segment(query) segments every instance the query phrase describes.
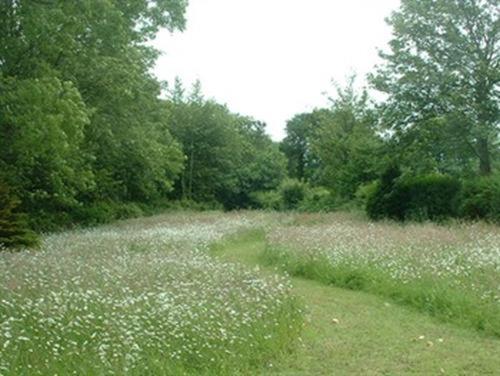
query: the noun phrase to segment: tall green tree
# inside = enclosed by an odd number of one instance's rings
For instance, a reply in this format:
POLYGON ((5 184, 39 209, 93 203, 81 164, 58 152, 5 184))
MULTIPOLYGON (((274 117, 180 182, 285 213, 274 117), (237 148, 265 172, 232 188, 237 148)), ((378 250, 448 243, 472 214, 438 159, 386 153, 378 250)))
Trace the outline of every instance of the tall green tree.
POLYGON ((20 202, 17 198, 12 195, 7 185, 0 181, 0 252, 4 248, 11 248, 32 247, 39 244, 39 240, 35 233, 30 230, 24 215, 21 214, 16 210, 20 202))
POLYGON ((296 115, 286 123, 286 136, 281 143, 280 147, 286 156, 288 161, 288 172, 290 177, 311 182, 316 182, 319 165, 318 155, 316 155, 312 145, 318 130, 324 124, 332 120, 333 115, 330 109, 316 109, 309 113, 303 113, 296 115))
POLYGON ((286 177, 286 157, 279 149, 279 145, 271 140, 269 136, 265 133, 266 124, 251 118, 235 115, 238 120, 238 126, 240 134, 240 140, 239 159, 236 168, 230 172, 235 176, 237 183, 233 190, 226 192, 225 196, 222 200, 227 208, 246 208, 250 207, 254 204, 253 193, 271 191, 277 188, 286 177))
POLYGON ((169 104, 169 120, 172 133, 181 144, 185 157, 185 167, 181 174, 177 184, 177 197, 188 200, 214 202, 221 193, 227 190, 231 190, 237 183, 235 178, 230 172, 236 168, 239 157, 239 137, 235 119, 230 114, 226 107, 211 101, 202 102, 192 101, 184 103, 169 104))
POLYGON ((0 174, 22 199, 24 210, 59 210, 75 205, 78 192, 88 192, 94 188, 95 182, 90 166, 90 156, 83 150, 84 142, 84 129, 89 123, 89 113, 78 91, 71 82, 63 82, 55 77, 49 77, 26 79, 0 78, 0 174))
POLYGON ((171 189, 175 178, 182 168, 183 160, 179 145, 170 134, 163 104, 159 99, 161 85, 150 73, 158 53, 147 44, 160 28, 184 29, 185 0, 92 0, 76 1, 54 0, 4 0, 0 5, 0 131, 7 146, 0 151, 0 164, 9 166, 8 178, 26 206, 30 201, 40 203, 39 196, 43 194, 47 202, 43 203, 44 208, 77 201, 88 203, 100 200, 147 200, 164 194, 171 189))
POLYGON ((265 132, 265 124, 231 112, 224 106, 203 97, 200 84, 196 83, 190 93, 186 93, 179 79, 177 80, 166 105, 168 110, 170 128, 176 139, 181 143, 185 158, 185 167, 176 184, 176 197, 201 202, 216 202, 228 209, 247 207, 251 205, 250 194, 255 191, 271 190, 277 187, 286 174, 285 159, 283 155, 265 132))
POLYGON ((494 165, 493 159, 498 155, 500 58, 499 53, 500 26, 498 0, 402 0, 400 9, 392 14, 388 21, 393 30, 393 38, 390 44, 390 52, 380 54, 385 62, 371 78, 376 88, 388 94, 388 99, 383 107, 384 122, 395 132, 395 138, 401 140, 405 148, 414 148, 434 158, 438 165, 459 165, 462 170, 466 168, 470 159, 475 159, 480 173, 484 175, 490 174, 494 165), (446 130, 441 133, 438 128, 446 130))
POLYGON ((288 163, 288 172, 291 178, 304 179, 305 175, 307 154, 308 155, 310 151, 309 142, 310 131, 311 127, 309 119, 310 119, 310 114, 305 113, 296 115, 286 123, 286 135, 281 144, 281 148, 287 157, 288 163))
POLYGON ((383 148, 383 142, 377 131, 377 120, 366 91, 357 92, 355 88, 355 77, 352 76, 345 87, 336 86, 336 97, 330 99, 332 104, 330 111, 330 116, 320 123, 315 132, 312 143, 312 147, 319 160, 319 174, 321 183, 332 190, 339 200, 349 200, 353 198, 357 188, 362 184, 375 179, 378 175, 383 148))

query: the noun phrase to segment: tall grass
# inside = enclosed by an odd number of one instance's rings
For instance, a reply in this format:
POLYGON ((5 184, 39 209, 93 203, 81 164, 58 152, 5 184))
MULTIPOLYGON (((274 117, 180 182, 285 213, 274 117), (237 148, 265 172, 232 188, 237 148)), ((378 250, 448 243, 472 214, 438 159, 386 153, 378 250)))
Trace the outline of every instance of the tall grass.
POLYGON ((257 369, 292 345, 301 328, 301 309, 291 294, 288 279, 277 276, 263 277, 236 264, 222 262, 208 256, 206 250, 211 243, 242 229, 255 226, 251 216, 212 214, 188 214, 152 218, 84 231, 67 232, 46 237, 41 250, 0 254, 0 375, 130 374, 135 375, 235 374, 257 369))
POLYGON ((322 216, 320 221, 311 221, 310 216, 305 223, 271 229, 268 235, 268 245, 262 257, 265 263, 279 266, 291 274, 317 280, 327 284, 374 293, 430 314, 444 321, 476 329, 485 333, 500 337, 500 230, 497 226, 482 224, 455 224, 444 226, 429 224, 400 225, 392 223, 373 223, 357 219, 333 216, 322 216))

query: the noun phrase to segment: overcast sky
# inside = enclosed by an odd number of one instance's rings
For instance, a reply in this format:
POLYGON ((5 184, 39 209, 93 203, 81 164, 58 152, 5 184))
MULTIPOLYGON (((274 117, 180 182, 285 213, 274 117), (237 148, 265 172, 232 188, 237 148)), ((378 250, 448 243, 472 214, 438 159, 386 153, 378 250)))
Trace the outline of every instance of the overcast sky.
POLYGON ((332 92, 331 79, 343 84, 350 73, 357 72, 361 81, 379 60, 376 49, 386 47, 392 33, 383 19, 399 6, 398 0, 191 0, 187 12, 187 29, 182 33, 160 32, 154 44, 163 54, 158 61, 155 73, 161 79, 172 83, 175 76, 179 76, 186 85, 190 86, 197 79, 201 80, 204 95, 227 105, 231 111, 251 116, 268 124, 267 132, 276 140, 283 138, 286 121, 296 114, 327 105, 323 92, 332 92))

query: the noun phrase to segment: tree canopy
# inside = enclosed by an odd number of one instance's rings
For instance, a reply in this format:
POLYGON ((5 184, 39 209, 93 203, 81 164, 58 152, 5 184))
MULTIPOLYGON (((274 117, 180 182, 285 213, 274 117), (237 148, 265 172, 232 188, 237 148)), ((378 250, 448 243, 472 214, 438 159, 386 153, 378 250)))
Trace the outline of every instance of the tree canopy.
POLYGON ((406 148, 416 148, 425 159, 431 158, 440 169, 455 165, 459 169, 466 169, 472 159, 477 161, 478 170, 484 175, 491 174, 493 167, 492 159, 498 155, 500 58, 499 53, 500 24, 498 2, 494 0, 402 0, 400 9, 392 14, 388 21, 393 30, 393 38, 390 43, 390 51, 380 53, 385 61, 371 78, 376 88, 388 94, 388 98, 382 106, 382 114, 385 125, 394 131, 406 148))

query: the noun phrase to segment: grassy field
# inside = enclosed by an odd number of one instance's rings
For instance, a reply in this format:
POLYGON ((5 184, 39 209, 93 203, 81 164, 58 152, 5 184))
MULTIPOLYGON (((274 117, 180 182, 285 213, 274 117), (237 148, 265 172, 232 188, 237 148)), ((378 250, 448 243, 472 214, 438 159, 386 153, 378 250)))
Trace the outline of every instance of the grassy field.
POLYGON ((301 308, 290 292, 289 280, 281 275, 262 276, 241 265, 217 260, 207 255, 208 245, 226 236, 255 226, 255 219, 250 216, 212 214, 171 215, 125 222, 92 230, 70 232, 47 236, 41 250, 0 254, 0 375, 77 375, 132 374, 142 375, 231 374, 245 372, 265 364, 294 343, 302 326, 301 308))
POLYGON ((456 223, 447 225, 425 224, 399 224, 387 222, 374 223, 343 214, 325 215, 297 215, 291 223, 270 228, 267 232, 267 243, 263 258, 266 263, 278 266, 293 275, 300 276, 341 287, 373 293, 402 304, 407 305, 439 318, 444 321, 479 330, 500 338, 500 227, 481 223, 456 223))
MULTIPOLYGON (((294 352, 269 365, 266 370, 255 374, 264 375, 462 375, 498 375, 500 368, 500 340, 476 331, 441 322, 414 310, 391 302, 373 294, 330 286, 320 282, 299 277, 292 277, 293 292, 306 305, 305 325, 294 352)), ((275 268, 261 265, 262 255, 267 246, 264 231, 252 231, 235 238, 216 248, 214 253, 219 257, 232 262, 239 261, 253 268, 259 267, 262 274, 273 274, 277 272, 275 268)))
POLYGON ((0 375, 132 374, 143 375, 253 375, 257 374, 316 375, 396 375, 405 374, 496 375, 500 368, 500 340, 498 334, 500 273, 499 228, 485 224, 419 225, 374 224, 350 215, 320 215, 251 213, 179 213, 122 222, 94 229, 74 231, 46 236, 41 250, 16 253, 0 253, 0 375))

